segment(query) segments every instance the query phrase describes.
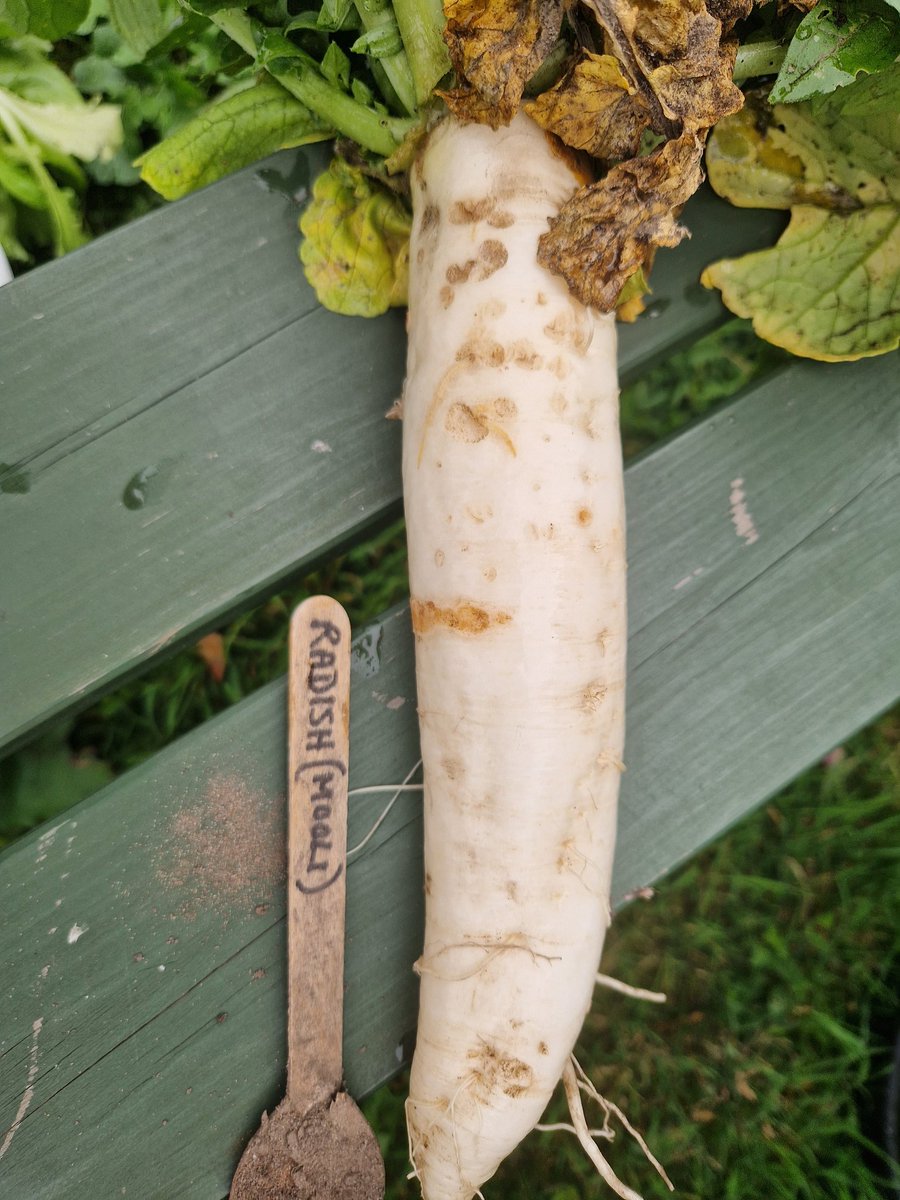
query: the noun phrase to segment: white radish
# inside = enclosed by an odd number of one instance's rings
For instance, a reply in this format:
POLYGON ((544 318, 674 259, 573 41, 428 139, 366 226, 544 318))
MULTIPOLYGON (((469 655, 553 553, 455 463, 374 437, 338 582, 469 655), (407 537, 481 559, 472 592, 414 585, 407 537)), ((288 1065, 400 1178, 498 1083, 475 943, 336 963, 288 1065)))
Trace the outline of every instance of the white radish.
POLYGON ((538 1121, 561 1078, 590 1004, 606 929, 623 744, 626 628, 623 494, 614 318, 584 308, 536 259, 539 236, 580 181, 575 164, 528 118, 521 115, 499 130, 446 118, 433 132, 414 170, 407 377, 403 399, 403 466, 425 799, 426 925, 418 1035, 407 1107, 411 1160, 426 1200, 469 1200, 538 1121))

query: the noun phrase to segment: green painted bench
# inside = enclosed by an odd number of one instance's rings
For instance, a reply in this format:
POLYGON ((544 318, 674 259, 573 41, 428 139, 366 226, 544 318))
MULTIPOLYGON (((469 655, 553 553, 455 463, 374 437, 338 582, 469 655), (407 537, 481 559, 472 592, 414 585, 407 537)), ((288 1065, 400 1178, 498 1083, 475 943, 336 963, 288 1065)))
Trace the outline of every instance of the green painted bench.
MULTIPOLYGON (((119 231, 0 290, 0 520, 4 563, 0 578, 0 746, 11 748, 400 512, 399 425, 382 419, 401 386, 403 318, 350 323, 318 309, 296 266, 296 197, 323 159, 315 150, 279 156, 119 231)), ((284 945, 283 897, 284 687, 267 687, 0 856, 0 1195, 38 1200, 116 1197, 221 1200, 246 1137, 283 1091, 284 945)), ((618 900, 670 870, 898 697, 900 454, 895 360, 878 359, 843 367, 796 362, 628 468, 631 621, 628 748, 614 894, 618 900)), ((362 1096, 390 1077, 407 1057, 415 1027, 414 961, 421 935, 419 802, 407 794, 349 870, 346 1054, 349 1089, 362 1096)), ((628 378, 714 326, 724 313, 696 281, 705 262, 767 241, 778 219, 735 211, 704 192, 686 210, 694 238, 658 260, 651 311, 621 334, 622 372, 628 378)), ((418 758, 410 634, 405 607, 357 634, 354 650, 351 786, 399 781, 418 758)), ((361 801, 351 816, 351 839, 370 826, 374 801, 361 801)))

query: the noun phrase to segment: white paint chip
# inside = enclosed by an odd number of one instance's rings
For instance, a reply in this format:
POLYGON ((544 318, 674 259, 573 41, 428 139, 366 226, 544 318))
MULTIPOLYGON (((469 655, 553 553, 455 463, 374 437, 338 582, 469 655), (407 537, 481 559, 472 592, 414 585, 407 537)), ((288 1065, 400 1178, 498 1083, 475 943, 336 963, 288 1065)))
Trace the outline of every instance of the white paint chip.
POLYGON ((72 926, 67 935, 67 943, 71 945, 76 943, 87 931, 88 927, 81 927, 77 923, 72 926))
POLYGON ((759 540, 759 534, 747 505, 743 478, 737 478, 731 482, 730 503, 730 510, 731 520, 737 535, 743 539, 748 546, 759 540))
POLYGON ((315 439, 310 445, 310 449, 314 452, 322 454, 332 452, 332 448, 330 444, 320 439, 315 439))
POLYGON ((34 1084, 38 1070, 38 1040, 44 1021, 43 1016, 36 1018, 32 1025, 32 1038, 29 1056, 29 1066, 25 1091, 22 1096, 18 1109, 12 1124, 7 1131, 3 1141, 0 1145, 0 1160, 5 1155, 27 1112, 33 1098, 34 1090, 34 1084))

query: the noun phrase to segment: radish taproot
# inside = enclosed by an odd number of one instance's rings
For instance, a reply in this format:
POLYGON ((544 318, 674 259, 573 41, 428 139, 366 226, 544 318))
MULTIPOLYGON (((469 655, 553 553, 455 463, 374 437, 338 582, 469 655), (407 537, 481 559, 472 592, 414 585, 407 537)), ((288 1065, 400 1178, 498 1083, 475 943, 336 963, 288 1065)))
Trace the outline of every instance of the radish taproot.
POLYGON ((607 924, 619 776, 622 769, 626 632, 624 518, 614 317, 584 308, 537 260, 538 239, 580 181, 537 125, 523 115, 497 130, 449 119, 435 130, 412 175, 414 220, 411 243, 408 369, 403 395, 403 468, 422 756, 425 767, 426 945, 417 966, 421 979, 420 1017, 407 1107, 411 1160, 427 1200, 468 1200, 540 1118, 565 1068, 589 1006, 607 924))

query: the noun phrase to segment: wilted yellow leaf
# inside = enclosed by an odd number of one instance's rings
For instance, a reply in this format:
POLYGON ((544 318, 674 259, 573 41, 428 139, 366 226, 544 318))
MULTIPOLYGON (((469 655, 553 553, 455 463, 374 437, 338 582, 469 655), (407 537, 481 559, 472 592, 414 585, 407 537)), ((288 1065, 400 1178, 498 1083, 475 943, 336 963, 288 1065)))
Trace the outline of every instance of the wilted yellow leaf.
POLYGON ((651 113, 644 97, 626 78, 617 59, 611 55, 599 55, 586 52, 554 87, 524 105, 526 111, 539 125, 558 136, 569 146, 585 151, 598 159, 615 160, 631 157, 638 153, 643 132, 650 122, 651 113))

